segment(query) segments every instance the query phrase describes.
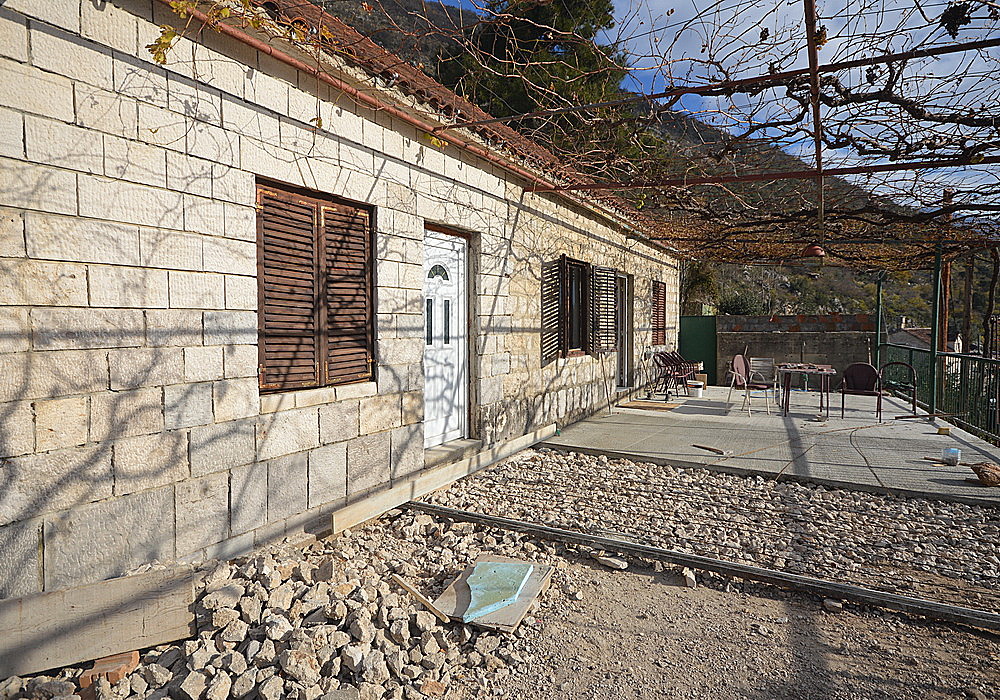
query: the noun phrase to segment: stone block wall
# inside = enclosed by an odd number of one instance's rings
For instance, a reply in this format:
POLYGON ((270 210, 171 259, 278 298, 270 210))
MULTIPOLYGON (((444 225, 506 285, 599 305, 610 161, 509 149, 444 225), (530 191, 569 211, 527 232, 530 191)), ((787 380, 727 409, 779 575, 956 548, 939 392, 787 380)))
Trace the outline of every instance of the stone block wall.
POLYGON ((716 328, 718 332, 762 332, 766 333, 789 332, 793 333, 856 332, 869 332, 874 333, 876 329, 874 316, 870 314, 849 314, 832 313, 820 315, 767 315, 761 316, 721 315, 716 317, 716 328))
MULTIPOLYGON (((744 332, 717 332, 718 359, 717 376, 720 384, 727 382, 727 365, 734 355, 749 347, 749 355, 756 357, 772 357, 777 362, 801 362, 833 365, 838 373, 832 380, 832 389, 839 385, 841 373, 848 365, 857 362, 871 362, 871 354, 874 349, 875 331, 842 331, 820 332, 812 331, 790 332, 769 332, 748 331, 744 332)), ((793 375, 793 386, 800 386, 802 382, 801 376, 793 375)), ((816 381, 813 377, 811 385, 816 387, 816 381)))
MULTIPOLYGON (((650 278, 663 279, 676 300, 677 266, 587 210, 554 198, 529 194, 505 172, 454 149, 439 150, 410 127, 359 106, 265 54, 210 32, 175 44, 166 66, 155 65, 145 47, 158 36, 158 25, 180 23, 161 3, 150 0, 10 0, 0 6, 0 372, 0 552, 0 598, 113 577, 148 561, 230 556, 325 519, 333 509, 423 469, 422 264, 425 221, 456 227, 472 234, 472 433, 491 444, 555 421, 564 423, 601 408, 614 378, 614 359, 572 358, 540 367, 540 265, 563 253, 635 274, 636 359, 649 340, 650 278), (257 328, 255 179, 268 178, 371 205, 376 209, 377 381, 261 396, 257 388, 257 328)), ((675 338, 677 313, 668 313, 675 338)))

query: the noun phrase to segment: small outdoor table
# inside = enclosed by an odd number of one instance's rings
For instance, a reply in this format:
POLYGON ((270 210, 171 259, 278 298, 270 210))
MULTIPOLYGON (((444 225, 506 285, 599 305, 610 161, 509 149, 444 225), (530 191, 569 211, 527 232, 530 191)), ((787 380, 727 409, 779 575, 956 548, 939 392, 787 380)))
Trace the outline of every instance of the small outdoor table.
POLYGON ((829 419, 831 384, 831 378, 837 374, 831 365, 826 365, 799 363, 783 363, 777 365, 775 369, 780 378, 782 390, 781 404, 784 417, 788 415, 790 406, 791 384, 792 376, 796 374, 813 375, 818 376, 820 385, 819 389, 820 395, 820 411, 826 410, 826 415, 829 419))

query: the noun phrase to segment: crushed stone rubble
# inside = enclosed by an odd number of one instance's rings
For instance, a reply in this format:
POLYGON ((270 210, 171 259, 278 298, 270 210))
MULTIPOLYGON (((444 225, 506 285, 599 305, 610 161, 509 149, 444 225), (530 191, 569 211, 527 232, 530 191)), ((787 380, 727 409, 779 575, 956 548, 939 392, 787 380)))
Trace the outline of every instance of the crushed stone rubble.
MULTIPOLYGON (((539 633, 542 617, 569 587, 562 546, 527 542, 524 536, 461 523, 439 522, 425 514, 395 510, 373 523, 311 544, 304 549, 288 542, 231 562, 206 562, 196 597, 197 638, 144 650, 138 668, 115 685, 99 678, 92 697, 119 700, 220 700, 249 698, 307 700, 391 700, 446 697, 452 685, 473 687, 471 697, 484 696, 530 659, 521 650, 525 639, 539 633), (456 622, 444 624, 388 579, 394 572, 433 598, 478 555, 489 553, 554 565, 552 584, 535 602, 514 634, 492 632, 456 622)), ((90 663, 51 674, 0 681, 0 699, 76 700, 81 694, 77 680, 90 663)))
POLYGON ((466 478, 423 499, 444 506, 534 522, 545 525, 623 539, 684 552, 865 585, 947 598, 951 590, 955 601, 997 610, 1000 600, 1000 514, 997 510, 958 503, 893 497, 759 477, 747 477, 543 449, 525 451, 502 464, 466 478))

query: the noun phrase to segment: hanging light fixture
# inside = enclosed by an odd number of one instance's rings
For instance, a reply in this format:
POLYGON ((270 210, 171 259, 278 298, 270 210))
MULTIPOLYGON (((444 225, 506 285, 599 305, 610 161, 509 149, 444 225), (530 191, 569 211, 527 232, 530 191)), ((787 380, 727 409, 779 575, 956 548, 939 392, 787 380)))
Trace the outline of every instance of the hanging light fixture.
POLYGON ((800 254, 801 258, 805 259, 807 265, 811 266, 820 267, 823 265, 826 256, 826 252, 821 246, 816 243, 811 243, 804 248, 800 254))
POLYGON ((806 246, 801 252, 800 257, 805 258, 825 258, 826 252, 822 247, 815 243, 813 243, 806 246))

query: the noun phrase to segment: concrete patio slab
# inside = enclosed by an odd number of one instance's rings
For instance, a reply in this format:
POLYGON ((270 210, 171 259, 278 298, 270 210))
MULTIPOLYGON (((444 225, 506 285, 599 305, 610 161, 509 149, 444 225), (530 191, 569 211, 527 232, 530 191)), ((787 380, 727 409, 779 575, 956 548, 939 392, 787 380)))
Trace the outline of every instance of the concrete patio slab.
POLYGON ((760 475, 898 495, 917 496, 983 505, 1000 505, 1000 491, 966 481, 976 477, 968 466, 946 467, 923 458, 939 458, 944 447, 959 447, 964 462, 1000 461, 1000 449, 952 425, 950 435, 937 435, 937 426, 950 424, 928 418, 899 420, 894 417, 911 414, 909 404, 886 396, 883 402, 883 423, 876 423, 873 398, 848 396, 845 418, 840 417, 840 398, 835 394, 829 418, 819 412, 818 393, 793 391, 789 416, 782 416, 772 404, 770 416, 765 412, 763 395, 755 395, 751 415, 740 409, 742 398, 734 393, 732 403, 727 403, 728 388, 708 387, 703 398, 680 398, 681 405, 669 412, 615 407, 613 411, 571 425, 543 444, 549 447, 685 467, 698 467, 727 473, 760 475), (724 456, 694 446, 707 446, 726 451, 724 456))

